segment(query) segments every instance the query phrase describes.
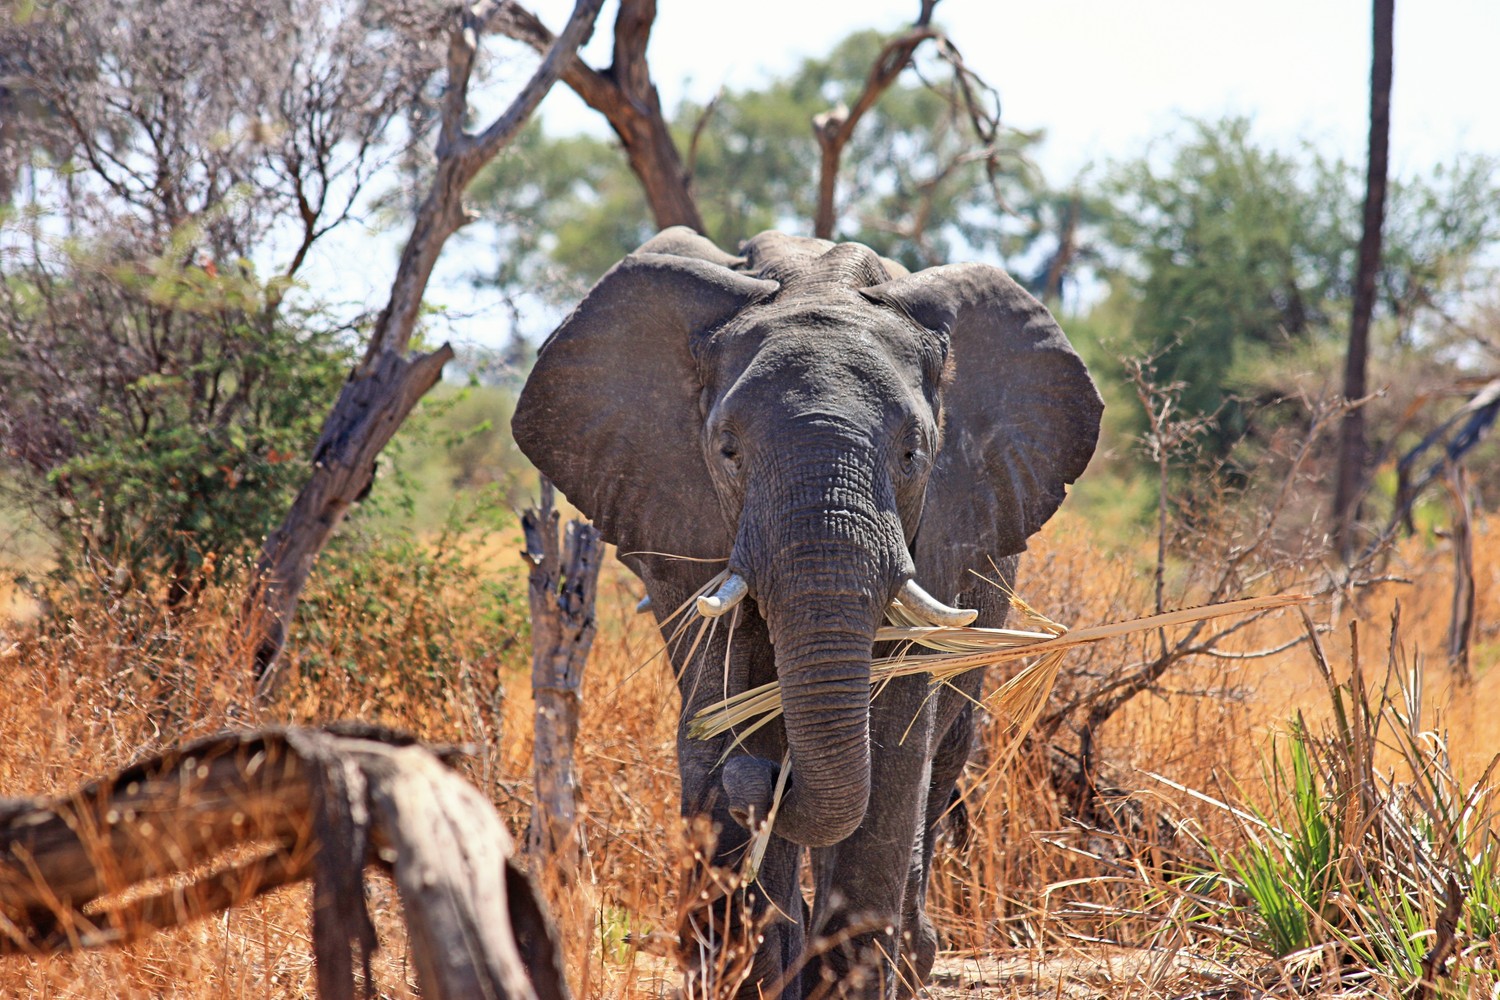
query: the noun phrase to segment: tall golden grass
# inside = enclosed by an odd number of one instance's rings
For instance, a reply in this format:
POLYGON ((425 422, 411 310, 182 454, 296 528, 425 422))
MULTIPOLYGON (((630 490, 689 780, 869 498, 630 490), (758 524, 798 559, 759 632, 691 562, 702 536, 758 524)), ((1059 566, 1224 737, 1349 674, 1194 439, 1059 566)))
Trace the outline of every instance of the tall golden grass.
MULTIPOLYGON (((226 648, 234 595, 209 592, 194 611, 173 620, 153 610, 149 601, 81 604, 67 625, 0 624, 0 797, 63 791, 155 748, 226 727, 358 718, 477 747, 468 768, 522 841, 530 806, 529 646, 487 587, 496 579, 524 595, 515 538, 463 543, 487 563, 483 573, 413 573, 404 565, 375 566, 357 589, 322 573, 311 597, 319 621, 289 648, 288 682, 273 704, 258 708, 226 648)), ((1095 732, 1096 781, 1122 790, 1104 798, 1119 833, 1079 827, 1052 771, 1062 765, 1037 743, 998 770, 1009 748, 1009 726, 988 723, 964 784, 968 833, 951 822, 935 864, 930 906, 945 947, 937 989, 986 994, 1163 996, 1190 989, 1237 960, 1221 939, 1185 929, 1168 951, 1142 950, 1160 927, 1145 915, 1152 882, 1132 874, 1192 851, 1197 841, 1226 848, 1238 834, 1232 821, 1142 771, 1221 796, 1250 793, 1269 739, 1299 711, 1314 721, 1327 702, 1325 685, 1305 644, 1260 659, 1188 659, 1095 732)), ((633 612, 639 585, 613 563, 601 583, 600 627, 587 677, 579 754, 587 876, 557 900, 573 986, 581 998, 661 996, 676 982, 668 952, 698 831, 685 831, 678 815, 674 749, 677 696, 654 630, 633 612)), ((302 997, 313 991, 307 891, 297 887, 243 909, 124 949, 36 960, 0 960, 0 996, 302 997)), ((1442 653, 1452 569, 1442 541, 1416 539, 1399 546, 1389 575, 1403 578, 1315 608, 1332 661, 1339 664, 1349 616, 1375 623, 1364 635, 1381 635, 1395 602, 1403 605, 1403 638, 1425 661, 1431 724, 1446 727, 1458 767, 1476 777, 1500 746, 1500 544, 1493 519, 1475 525, 1480 632, 1471 684, 1456 683, 1442 653)), ((1145 555, 1096 545, 1083 525, 1063 516, 1034 541, 1017 587, 1030 603, 1056 620, 1086 626, 1148 612, 1145 555)), ((371 903, 383 936, 376 969, 383 997, 415 995, 394 889, 373 876, 371 903)), ((1265 618, 1232 639, 1234 650, 1271 648, 1297 637, 1304 627, 1295 613, 1265 618)), ((1100 663, 1138 653, 1104 647, 1088 653, 1100 663)))

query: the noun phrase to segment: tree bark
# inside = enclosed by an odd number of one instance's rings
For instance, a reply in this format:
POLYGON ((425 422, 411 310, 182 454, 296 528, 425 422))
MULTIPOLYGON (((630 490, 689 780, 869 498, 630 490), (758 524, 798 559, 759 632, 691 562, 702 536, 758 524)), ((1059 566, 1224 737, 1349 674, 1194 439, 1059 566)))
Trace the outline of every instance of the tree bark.
POLYGON ((211 915, 293 881, 314 879, 313 940, 319 996, 327 1000, 354 1000, 356 958, 363 962, 367 995, 374 995, 367 961, 377 942, 365 905, 363 870, 372 863, 388 869, 400 892, 422 996, 436 998, 484 996, 526 1000, 568 1000, 554 932, 529 883, 510 861, 514 850, 504 824, 488 801, 428 749, 404 736, 368 726, 334 731, 278 729, 210 737, 154 757, 55 799, 0 800, 0 913, 11 932, 0 936, 0 954, 36 955, 118 944, 211 915), (141 885, 162 878, 177 885, 154 893, 141 885), (236 852, 264 844, 262 853, 246 859, 236 852))
MULTIPOLYGON (((656 225, 660 228, 683 224, 703 234, 705 227, 690 187, 690 179, 661 108, 658 93, 651 78, 646 52, 656 13, 656 0, 622 0, 616 19, 612 65, 603 71, 592 69, 576 55, 569 60, 561 78, 586 104, 604 116, 622 144, 630 166, 642 186, 656 225)), ((499 4, 494 21, 497 31, 543 52, 553 44, 551 33, 533 13, 512 0, 499 4)))
POLYGON ((1472 507, 1467 476, 1463 464, 1450 459, 1447 464, 1445 482, 1452 503, 1453 519, 1449 534, 1454 554, 1454 583, 1447 647, 1450 664, 1464 682, 1472 680, 1470 658, 1476 626, 1476 597, 1473 544, 1472 507))
POLYGON ((1367 394, 1368 340, 1381 255, 1388 168, 1389 120, 1393 57, 1393 26, 1394 0, 1373 0, 1373 36, 1367 173, 1362 232, 1344 376, 1344 400, 1349 407, 1342 426, 1333 510, 1336 550, 1347 562, 1355 547, 1355 524, 1366 475, 1367 447, 1364 413, 1360 403, 1367 394))
POLYGON ((1067 201, 1059 237, 1059 245, 1047 269, 1043 290, 1043 302, 1050 304, 1060 302, 1064 278, 1070 271, 1077 249, 1077 230, 1082 208, 1080 194, 1075 190, 1067 201))
POLYGON ((463 8, 450 33, 446 90, 442 107, 435 174, 402 253, 388 303, 378 317, 365 354, 347 382, 326 421, 312 459, 312 473, 283 522, 265 539, 237 625, 263 698, 276 681, 276 666, 301 593, 316 558, 352 506, 367 494, 373 482, 377 456, 425 392, 433 386, 453 352, 447 344, 428 354, 406 353, 431 273, 447 239, 470 219, 462 204, 462 194, 478 171, 512 139, 591 33, 602 0, 579 0, 566 29, 548 48, 546 57, 508 109, 479 134, 466 133, 462 125, 468 110, 467 93, 479 36, 502 5, 489 0, 463 8))
POLYGON ((572 756, 577 736, 583 674, 596 629, 594 606, 604 546, 597 529, 579 520, 569 521, 561 553, 557 533, 559 516, 553 505, 553 485, 543 476, 538 506, 525 512, 522 520, 530 568, 529 587, 533 653, 532 684, 535 708, 535 739, 534 746, 535 800, 527 851, 540 858, 550 860, 566 885, 573 880, 581 857, 577 826, 577 785, 572 756))

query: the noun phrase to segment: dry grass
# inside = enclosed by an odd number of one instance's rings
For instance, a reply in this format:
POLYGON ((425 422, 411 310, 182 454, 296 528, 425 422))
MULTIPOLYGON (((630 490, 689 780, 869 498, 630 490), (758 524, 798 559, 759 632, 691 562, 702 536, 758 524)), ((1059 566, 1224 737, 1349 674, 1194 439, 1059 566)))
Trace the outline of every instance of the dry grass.
MULTIPOLYGON (((1225 847, 1239 836, 1233 821, 1141 772, 1222 796, 1249 795, 1268 741, 1299 710, 1315 725, 1329 699, 1305 645, 1250 661, 1192 658, 1174 668, 1157 691, 1137 698, 1096 733, 1097 780, 1131 793, 1096 800, 1112 819, 1091 830, 1070 821, 1046 752, 1031 746, 997 774, 1009 744, 1009 727, 991 724, 966 779, 967 845, 950 835, 939 850, 932 893, 934 918, 950 952, 939 965, 938 989, 966 996, 1164 996, 1255 973, 1265 960, 1189 923, 1187 909, 1160 906, 1161 883, 1140 874, 1165 871, 1194 853, 1194 837, 1225 847)), ((322 583, 315 636, 292 649, 292 683, 269 709, 251 709, 248 686, 222 652, 231 600, 212 593, 189 618, 169 622, 144 607, 97 608, 52 633, 14 625, 0 645, 0 796, 57 792, 168 743, 230 726, 357 717, 480 748, 469 767, 520 838, 530 807, 529 649, 482 580, 449 567, 425 575, 393 564, 378 568, 359 588, 322 583)), ((677 818, 674 752, 676 694, 653 631, 632 610, 640 591, 624 569, 611 563, 601 584, 600 629, 586 684, 580 755, 587 862, 586 885, 560 896, 570 975, 580 997, 655 997, 676 983, 666 944, 675 931, 693 841, 677 818)), ((307 892, 284 891, 236 912, 125 949, 60 958, 0 961, 0 996, 299 997, 312 991, 307 892)), ((1361 616, 1372 644, 1400 600, 1405 640, 1425 658, 1431 724, 1447 728, 1457 769, 1476 777, 1500 746, 1500 595, 1500 535, 1493 520, 1476 525, 1480 634, 1472 685, 1454 686, 1442 655, 1451 566, 1441 542, 1408 541, 1391 572, 1411 580, 1361 592, 1353 603, 1315 608, 1315 618, 1361 616)), ((1118 620, 1148 610, 1141 556, 1104 553, 1080 525, 1063 516, 1032 545, 1019 587, 1028 600, 1056 620, 1082 624, 1118 620)), ((384 937, 376 968, 383 996, 413 995, 396 898, 389 884, 372 877, 372 906, 384 937)), ((1298 636, 1297 615, 1283 613, 1233 636, 1232 649, 1269 648, 1298 636)), ((523 595, 512 539, 472 546, 523 595)), ((1341 624, 1324 637, 1332 662, 1347 663, 1347 635, 1341 624)), ((1105 646, 1086 654, 1101 663, 1137 653, 1105 646)))

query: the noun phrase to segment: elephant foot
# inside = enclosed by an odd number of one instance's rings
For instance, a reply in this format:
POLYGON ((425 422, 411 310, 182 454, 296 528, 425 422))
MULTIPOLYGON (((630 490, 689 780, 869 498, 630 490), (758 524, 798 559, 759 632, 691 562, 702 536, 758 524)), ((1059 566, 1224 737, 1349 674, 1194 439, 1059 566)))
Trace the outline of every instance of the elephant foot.
POLYGON ((899 958, 899 977, 897 995, 898 1000, 918 996, 922 986, 928 981, 938 948, 938 939, 934 925, 925 912, 908 919, 903 927, 901 952, 899 958))
POLYGON ((747 835, 724 816, 722 799, 715 809, 715 826, 720 832, 710 862, 700 864, 684 887, 688 897, 700 900, 682 911, 677 929, 685 975, 682 997, 733 997, 737 1000, 802 1000, 800 969, 809 914, 797 884, 802 864, 802 847, 772 835, 756 880, 727 892, 722 888, 734 881, 749 845, 747 835))
POLYGON ((897 931, 893 925, 869 918, 847 921, 836 918, 827 922, 809 944, 810 957, 803 975, 803 992, 807 997, 854 998, 861 1000, 892 1000, 899 996, 911 996, 921 984, 911 981, 913 972, 892 959, 897 953, 897 931))
POLYGON ((697 912, 679 931, 688 966, 682 993, 684 997, 726 997, 732 989, 734 1000, 801 1000, 803 994, 796 964, 803 951, 804 912, 792 917, 770 904, 752 886, 736 892, 697 912))

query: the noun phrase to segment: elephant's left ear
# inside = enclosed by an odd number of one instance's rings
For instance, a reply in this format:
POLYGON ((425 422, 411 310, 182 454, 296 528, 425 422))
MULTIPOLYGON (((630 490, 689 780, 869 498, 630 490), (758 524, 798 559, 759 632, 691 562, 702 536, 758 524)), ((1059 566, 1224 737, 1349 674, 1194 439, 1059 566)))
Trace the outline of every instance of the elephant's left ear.
POLYGON ((987 561, 1024 550, 1027 538, 1041 527, 1063 501, 1066 487, 1083 472, 1096 446, 1103 403, 1086 368, 1047 309, 1000 269, 976 263, 933 268, 864 290, 869 300, 898 309, 924 328, 948 333, 955 378, 944 392, 945 441, 929 481, 918 549, 945 548, 944 564, 957 555, 964 567, 984 569, 987 561))

